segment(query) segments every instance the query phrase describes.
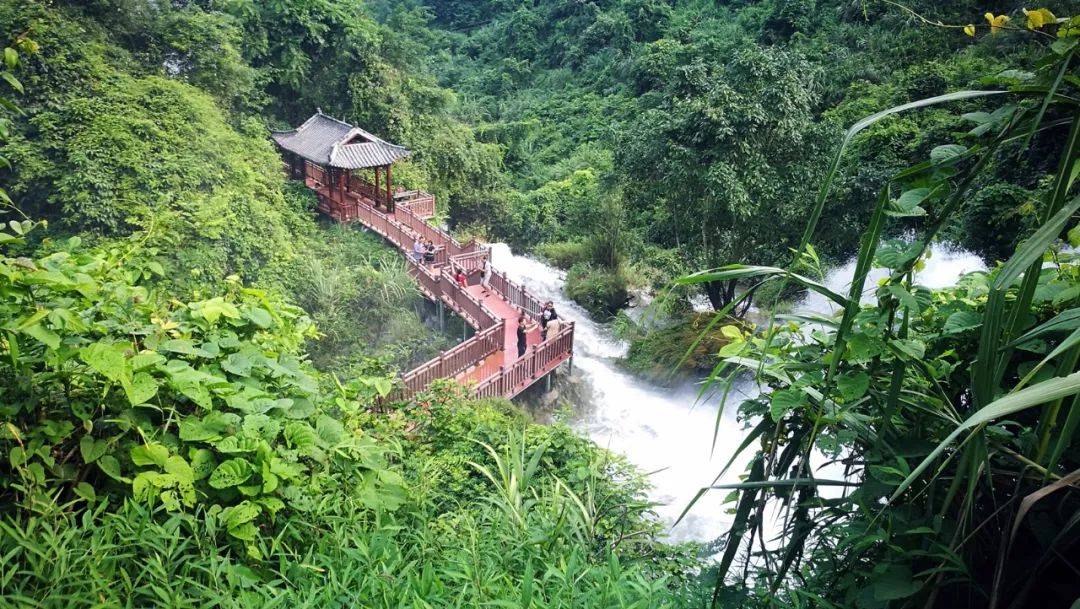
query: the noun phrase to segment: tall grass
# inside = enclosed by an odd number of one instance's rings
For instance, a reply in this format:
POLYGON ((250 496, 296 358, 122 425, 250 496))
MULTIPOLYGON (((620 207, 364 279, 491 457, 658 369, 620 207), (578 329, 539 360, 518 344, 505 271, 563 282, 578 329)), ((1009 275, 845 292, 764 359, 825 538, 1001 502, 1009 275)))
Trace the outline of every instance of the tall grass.
POLYGON ((489 481, 480 504, 439 505, 417 495, 395 513, 379 513, 354 507, 344 498, 325 498, 309 512, 289 514, 279 525, 280 534, 262 544, 263 562, 252 562, 217 541, 218 533, 204 516, 159 513, 131 502, 78 513, 63 510, 49 516, 7 515, 0 523, 0 606, 26 608, 134 607, 191 608, 309 607, 428 608, 512 607, 517 608, 658 608, 683 606, 683 584, 637 554, 618 552, 620 539, 606 538, 596 524, 606 507, 590 499, 592 493, 576 494, 541 463, 546 447, 528 449, 524 434, 514 431, 499 448, 485 445, 488 458, 473 465, 489 481))

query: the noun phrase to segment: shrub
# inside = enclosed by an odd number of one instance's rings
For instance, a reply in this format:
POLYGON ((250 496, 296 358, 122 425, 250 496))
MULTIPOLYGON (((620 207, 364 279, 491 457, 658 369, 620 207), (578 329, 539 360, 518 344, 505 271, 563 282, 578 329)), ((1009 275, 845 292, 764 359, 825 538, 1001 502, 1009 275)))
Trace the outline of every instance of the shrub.
MULTIPOLYGON (((257 557, 259 528, 273 523, 279 512, 310 510, 328 488, 373 507, 392 507, 397 500, 392 476, 382 468, 386 450, 345 425, 339 416, 357 411, 362 404, 346 391, 333 400, 319 392, 320 376, 305 361, 301 348, 315 329, 301 310, 233 280, 199 300, 186 302, 159 297, 151 280, 162 272, 152 249, 142 249, 138 242, 100 252, 84 251, 75 237, 57 252, 38 259, 0 257, 0 323, 5 329, 0 373, 5 391, 0 447, 9 456, 0 468, 0 503, 17 502, 30 511, 47 512, 76 499, 93 505, 100 495, 116 494, 178 513, 200 508, 257 557)), ((391 388, 389 379, 370 380, 384 395, 391 388)), ((29 221, 19 224, 19 233, 33 229, 29 221)), ((20 241, 12 235, 1 234, 5 242, 20 241)))
POLYGON ((626 305, 629 296, 627 279, 623 273, 617 270, 612 270, 587 263, 578 263, 569 270, 566 281, 565 290, 568 296, 595 316, 601 318, 609 318, 626 305))
POLYGON ((562 241, 542 244, 537 247, 537 252, 547 260, 557 267, 563 269, 568 269, 581 262, 585 262, 591 257, 590 244, 582 241, 562 241))
MULTIPOLYGON (((711 313, 694 314, 667 327, 640 332, 632 338, 625 363, 630 370, 648 377, 658 382, 667 383, 682 379, 689 375, 706 373, 714 368, 718 362, 717 353, 732 340, 733 327, 722 323, 712 323, 715 315, 711 313)), ((738 327, 734 325, 735 333, 739 332, 738 327)))

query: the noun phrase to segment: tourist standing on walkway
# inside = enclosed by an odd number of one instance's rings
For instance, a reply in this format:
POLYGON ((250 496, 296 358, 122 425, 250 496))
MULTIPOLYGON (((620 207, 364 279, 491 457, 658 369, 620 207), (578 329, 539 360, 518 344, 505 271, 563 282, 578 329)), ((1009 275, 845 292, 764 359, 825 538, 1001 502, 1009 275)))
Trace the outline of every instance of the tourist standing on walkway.
POLYGON ((540 315, 541 337, 542 340, 546 340, 548 333, 548 326, 551 321, 559 319, 559 317, 553 305, 553 301, 549 301, 544 304, 540 315))
POLYGON ((482 268, 482 278, 481 283, 484 297, 488 295, 490 287, 490 283, 492 272, 490 260, 485 259, 482 268))
POLYGON ((459 268, 455 275, 455 279, 458 284, 462 289, 466 288, 468 284, 468 280, 466 275, 463 270, 459 268))
POLYGON ((433 264, 435 261, 436 253, 436 249, 434 244, 430 239, 426 242, 425 249, 423 255, 424 260, 426 264, 433 264))
POLYGON ((535 328, 535 324, 523 312, 519 314, 517 329, 517 352, 518 358, 523 357, 527 349, 527 333, 535 328))
POLYGON ((551 337, 553 338, 558 335, 561 328, 561 321, 557 318, 556 318, 549 321, 547 325, 545 335, 543 339, 547 341, 547 337, 551 337))
POLYGON ((421 263, 426 249, 422 239, 423 238, 417 237, 414 243, 413 248, 413 252, 412 257, 418 264, 421 263))

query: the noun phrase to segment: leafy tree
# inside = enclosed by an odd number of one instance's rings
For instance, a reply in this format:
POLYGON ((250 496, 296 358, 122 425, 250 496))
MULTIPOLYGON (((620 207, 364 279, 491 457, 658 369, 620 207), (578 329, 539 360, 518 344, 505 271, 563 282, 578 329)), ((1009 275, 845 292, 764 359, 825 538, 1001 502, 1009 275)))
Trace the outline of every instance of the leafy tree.
MULTIPOLYGON (((622 133, 617 163, 626 176, 631 210, 650 219, 650 237, 663 245, 679 247, 688 260, 705 267, 731 261, 757 260, 766 263, 779 259, 796 243, 798 234, 790 228, 806 215, 812 195, 808 179, 818 171, 811 161, 820 142, 814 136, 815 69, 798 56, 774 49, 750 48, 741 51, 725 66, 700 63, 673 76, 666 85, 667 101, 648 111, 622 133)), ((735 297, 734 282, 704 284, 712 306, 720 309, 735 297)))

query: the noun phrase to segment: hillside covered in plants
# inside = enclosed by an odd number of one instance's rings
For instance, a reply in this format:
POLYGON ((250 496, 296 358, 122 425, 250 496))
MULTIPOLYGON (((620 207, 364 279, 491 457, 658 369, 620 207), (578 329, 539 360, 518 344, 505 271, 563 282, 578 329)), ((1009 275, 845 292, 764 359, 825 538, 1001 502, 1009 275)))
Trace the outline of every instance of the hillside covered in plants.
POLYGON ((0 607, 580 607, 859 607, 1075 607, 1080 600, 1080 355, 1079 171, 1080 167, 1080 17, 1069 3, 855 0, 0 0, 0 607), (562 412, 587 410, 582 390, 554 394, 554 422, 541 423, 522 402, 483 398, 447 379, 402 399, 399 375, 463 339, 437 322, 401 256, 372 232, 319 215, 315 194, 286 176, 269 132, 298 125, 318 109, 412 150, 393 170, 398 185, 435 194, 436 219, 459 238, 504 243, 566 272, 562 291, 584 317, 628 344, 618 364, 644 383, 690 383, 703 403, 717 404, 713 450, 724 464, 688 506, 719 494, 724 527, 691 542, 673 538, 633 457, 592 441, 562 412), (944 287, 924 287, 919 276, 941 243, 973 253, 983 266, 944 287), (739 441, 718 442, 723 417, 738 421, 739 441), (801 308, 807 293, 827 300, 835 315, 801 308), (826 279, 846 262, 854 270, 840 289, 826 279))

